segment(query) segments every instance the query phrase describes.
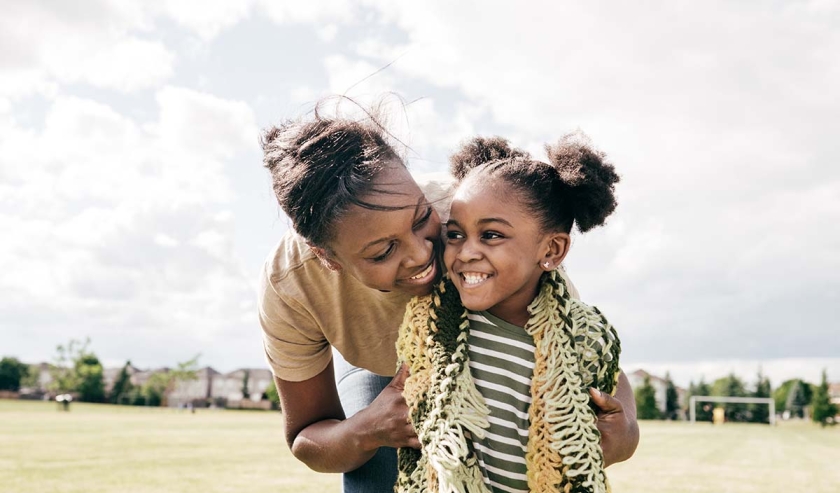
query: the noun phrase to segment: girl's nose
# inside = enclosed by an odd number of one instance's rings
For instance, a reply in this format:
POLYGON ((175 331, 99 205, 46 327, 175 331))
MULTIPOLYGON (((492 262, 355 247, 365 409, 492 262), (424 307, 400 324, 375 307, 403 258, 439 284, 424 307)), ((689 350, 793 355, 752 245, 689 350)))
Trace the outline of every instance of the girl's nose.
POLYGON ((465 240, 460 247, 457 253, 456 257, 459 261, 464 262, 468 262, 476 260, 479 260, 482 256, 480 249, 470 240, 465 240))

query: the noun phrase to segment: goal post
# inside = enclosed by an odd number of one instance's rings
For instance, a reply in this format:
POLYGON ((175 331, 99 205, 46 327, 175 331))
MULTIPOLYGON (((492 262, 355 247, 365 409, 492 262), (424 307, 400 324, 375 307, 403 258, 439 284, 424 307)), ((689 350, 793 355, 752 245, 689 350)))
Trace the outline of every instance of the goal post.
POLYGON ((734 397, 712 396, 691 396, 689 404, 690 406, 690 423, 696 423, 696 403, 701 402, 732 403, 763 403, 769 405, 769 425, 775 425, 775 400, 772 398, 746 397, 734 397))

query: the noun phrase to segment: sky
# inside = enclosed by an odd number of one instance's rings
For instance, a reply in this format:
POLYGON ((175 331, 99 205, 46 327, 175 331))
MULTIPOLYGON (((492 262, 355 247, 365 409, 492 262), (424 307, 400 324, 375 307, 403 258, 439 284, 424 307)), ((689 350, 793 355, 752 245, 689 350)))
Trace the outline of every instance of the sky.
POLYGON ((840 54, 840 4, 832 1, 708 2, 455 2, 207 0, 87 1, 0 0, 0 221, 0 354, 33 363, 53 359, 56 345, 90 337, 90 347, 107 365, 172 366, 200 354, 200 363, 226 372, 242 367, 265 367, 255 303, 258 274, 263 260, 289 226, 274 200, 258 143, 262 128, 309 113, 320 99, 342 93, 364 104, 389 93, 389 120, 413 172, 447 172, 447 158, 465 138, 496 134, 542 158, 544 145, 580 129, 607 155, 623 179, 617 189, 619 207, 605 227, 575 237, 565 265, 585 301, 602 309, 620 332, 624 370, 643 368, 662 377, 668 371, 679 386, 734 373, 752 384, 760 370, 776 385, 794 376, 817 382, 824 368, 832 381, 840 381, 840 54))

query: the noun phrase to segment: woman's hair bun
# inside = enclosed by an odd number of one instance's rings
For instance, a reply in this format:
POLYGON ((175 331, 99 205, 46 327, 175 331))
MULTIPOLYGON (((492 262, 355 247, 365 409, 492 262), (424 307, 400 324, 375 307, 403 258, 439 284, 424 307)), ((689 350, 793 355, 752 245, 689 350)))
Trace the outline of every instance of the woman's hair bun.
POLYGON ((529 154, 519 149, 511 147, 508 140, 501 137, 475 137, 462 144, 460 149, 450 157, 450 169, 453 176, 460 181, 473 169, 489 162, 520 157, 527 158, 529 154))
POLYGON ((580 231, 584 232, 603 224, 607 218, 615 209, 617 205, 614 188, 620 179, 613 165, 605 160, 607 155, 593 147, 589 138, 581 132, 564 135, 556 144, 546 146, 549 162, 555 168, 564 187, 574 211, 574 219, 580 231))

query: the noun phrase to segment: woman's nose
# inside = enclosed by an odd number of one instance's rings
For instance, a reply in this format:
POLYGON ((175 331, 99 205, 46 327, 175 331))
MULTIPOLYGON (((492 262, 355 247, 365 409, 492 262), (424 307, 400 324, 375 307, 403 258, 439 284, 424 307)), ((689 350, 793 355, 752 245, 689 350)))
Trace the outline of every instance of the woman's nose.
POLYGON ((414 241, 411 242, 411 248, 408 254, 407 260, 405 264, 407 267, 422 266, 429 262, 433 249, 433 245, 432 241, 420 235, 414 235, 414 241))

